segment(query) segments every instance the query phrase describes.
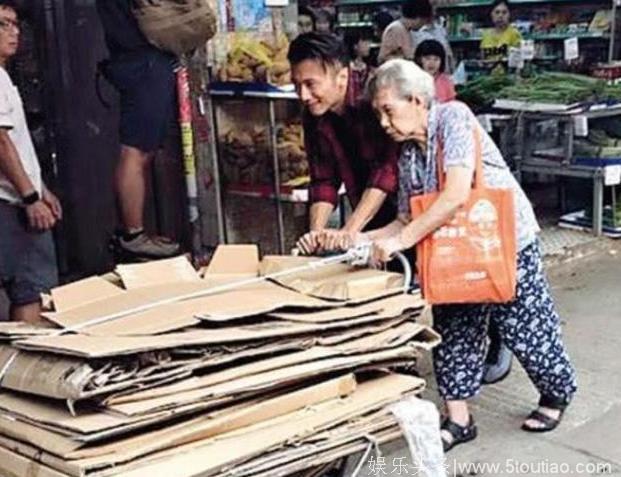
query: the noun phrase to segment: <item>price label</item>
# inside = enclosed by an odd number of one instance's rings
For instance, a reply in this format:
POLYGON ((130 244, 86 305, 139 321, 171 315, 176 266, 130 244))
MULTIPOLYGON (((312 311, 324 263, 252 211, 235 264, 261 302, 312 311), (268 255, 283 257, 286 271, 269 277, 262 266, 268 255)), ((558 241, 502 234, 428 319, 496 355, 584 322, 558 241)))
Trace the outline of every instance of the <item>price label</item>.
POLYGON ((289 0, 265 0, 265 6, 268 7, 284 7, 289 5, 289 0))
POLYGON ((533 60, 535 56, 535 44, 534 40, 522 40, 521 43, 521 53, 523 60, 533 60))
POLYGON ((578 116, 574 117, 574 132, 576 136, 581 137, 587 137, 589 132, 588 121, 587 117, 583 115, 578 116))
POLYGON ((520 69, 524 67, 524 60, 521 53, 521 48, 517 48, 511 47, 510 49, 509 47, 508 66, 512 68, 520 69))
POLYGON ((605 167, 605 173, 604 182, 606 186, 612 186, 621 184, 621 165, 614 165, 605 167))
POLYGON ((573 37, 565 40, 564 43, 564 57, 566 61, 572 61, 579 58, 579 43, 577 37, 573 37))

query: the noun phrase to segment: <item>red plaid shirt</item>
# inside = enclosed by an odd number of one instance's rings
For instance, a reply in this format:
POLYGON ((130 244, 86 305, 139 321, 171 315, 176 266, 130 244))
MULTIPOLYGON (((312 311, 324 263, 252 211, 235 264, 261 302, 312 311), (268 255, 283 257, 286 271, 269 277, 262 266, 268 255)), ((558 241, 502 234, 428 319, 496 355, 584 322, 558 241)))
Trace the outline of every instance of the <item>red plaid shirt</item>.
MULTIPOLYGON (((344 184, 352 209, 357 206, 366 188, 376 188, 386 192, 389 196, 368 228, 372 228, 385 225, 396 218, 396 212, 394 195, 398 188, 398 167, 399 145, 390 139, 382 129, 370 105, 362 100, 356 100, 348 93, 345 111, 342 116, 329 112, 320 117, 314 117, 307 113, 304 114, 305 145, 310 166, 311 183, 310 190, 311 203, 320 202, 328 202, 337 205, 339 187, 344 184)), ((350 75, 350 89, 352 84, 350 75)))

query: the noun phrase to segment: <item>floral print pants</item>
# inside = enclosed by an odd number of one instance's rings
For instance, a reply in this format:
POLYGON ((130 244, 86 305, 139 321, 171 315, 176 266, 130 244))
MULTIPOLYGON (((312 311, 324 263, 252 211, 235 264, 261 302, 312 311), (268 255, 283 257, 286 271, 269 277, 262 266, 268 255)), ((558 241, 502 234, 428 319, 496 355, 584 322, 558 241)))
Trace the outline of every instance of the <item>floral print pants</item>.
POLYGON ((519 252, 518 257, 516 300, 506 304, 441 305, 433 307, 434 327, 442 336, 443 342, 433 350, 434 366, 440 395, 445 400, 464 400, 476 395, 480 389, 484 365, 488 320, 494 321, 504 342, 514 354, 541 395, 568 404, 577 389, 574 369, 570 362, 561 338, 560 319, 551 296, 548 282, 543 271, 539 242, 535 241, 519 252))

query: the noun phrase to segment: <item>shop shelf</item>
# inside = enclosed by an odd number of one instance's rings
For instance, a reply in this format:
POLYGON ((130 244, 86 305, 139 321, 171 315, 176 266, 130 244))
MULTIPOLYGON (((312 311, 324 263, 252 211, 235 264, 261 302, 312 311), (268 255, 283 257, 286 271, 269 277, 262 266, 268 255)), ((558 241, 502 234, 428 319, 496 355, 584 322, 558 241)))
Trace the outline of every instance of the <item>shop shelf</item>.
POLYGON ((284 99, 296 99, 298 98, 292 85, 281 87, 275 86, 267 83, 251 82, 214 82, 210 84, 210 94, 214 97, 236 97, 284 99))
MULTIPOLYGON (((540 33, 524 35, 523 38, 538 41, 563 40, 570 38, 576 37, 580 39, 609 39, 610 37, 609 33, 599 32, 581 32, 579 33, 540 33)), ((481 34, 474 36, 449 36, 449 42, 480 42, 482 38, 481 34)))

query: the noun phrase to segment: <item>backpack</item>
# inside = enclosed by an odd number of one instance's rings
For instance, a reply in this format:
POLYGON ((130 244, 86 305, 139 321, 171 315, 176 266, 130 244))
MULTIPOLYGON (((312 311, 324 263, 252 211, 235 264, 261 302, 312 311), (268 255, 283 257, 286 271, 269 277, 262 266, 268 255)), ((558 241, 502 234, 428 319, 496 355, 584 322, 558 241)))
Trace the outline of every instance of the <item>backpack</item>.
POLYGON ((216 15, 209 3, 209 0, 131 0, 132 12, 142 32, 150 43, 160 49, 179 55, 189 52, 203 45, 215 35, 217 27, 216 15))

